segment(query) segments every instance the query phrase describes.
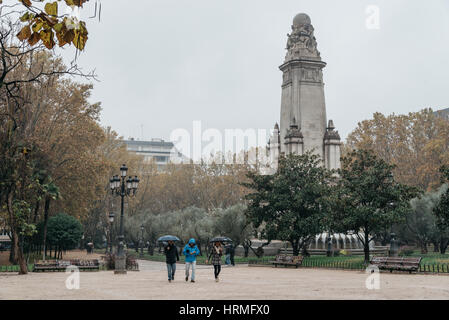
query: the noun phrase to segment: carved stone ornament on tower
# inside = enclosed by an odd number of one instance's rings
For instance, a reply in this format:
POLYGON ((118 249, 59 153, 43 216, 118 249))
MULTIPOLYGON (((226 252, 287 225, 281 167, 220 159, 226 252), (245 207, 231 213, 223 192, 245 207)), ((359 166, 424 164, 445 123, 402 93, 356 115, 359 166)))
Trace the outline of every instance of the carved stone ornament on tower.
POLYGON ((321 60, 320 53, 317 48, 317 43, 316 39, 314 35, 314 29, 312 25, 309 17, 305 14, 301 13, 296 16, 293 21, 292 29, 292 33, 287 35, 288 37, 286 49, 287 49, 287 53, 285 58, 285 62, 286 61, 308 57, 312 58, 314 60, 321 60))

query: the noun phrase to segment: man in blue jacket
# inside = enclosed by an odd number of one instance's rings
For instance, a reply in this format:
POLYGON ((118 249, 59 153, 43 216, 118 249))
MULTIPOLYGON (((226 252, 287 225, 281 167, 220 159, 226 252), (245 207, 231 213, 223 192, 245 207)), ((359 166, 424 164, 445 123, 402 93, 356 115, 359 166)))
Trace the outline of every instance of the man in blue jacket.
POLYGON ((195 282, 195 276, 196 260, 197 254, 198 256, 200 252, 197 246, 196 247, 195 239, 191 238, 188 243, 184 248, 183 250, 183 254, 185 255, 186 272, 186 276, 185 280, 188 281, 189 275, 189 271, 190 267, 192 268, 191 281, 191 282, 195 282))

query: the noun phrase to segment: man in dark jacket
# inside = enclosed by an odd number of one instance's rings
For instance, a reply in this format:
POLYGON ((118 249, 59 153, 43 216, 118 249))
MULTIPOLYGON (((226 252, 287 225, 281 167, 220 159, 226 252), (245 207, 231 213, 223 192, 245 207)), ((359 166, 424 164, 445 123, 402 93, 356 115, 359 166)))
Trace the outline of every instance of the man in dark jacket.
POLYGON ((234 258, 235 254, 235 250, 234 245, 231 244, 229 250, 230 248, 229 254, 230 252, 230 261, 232 266, 235 266, 234 258))
POLYGON ((166 260, 168 275, 168 281, 170 282, 175 279, 174 278, 175 273, 176 269, 176 261, 179 261, 179 256, 177 248, 173 241, 169 240, 171 241, 168 241, 168 245, 164 248, 164 253, 166 256, 166 260))

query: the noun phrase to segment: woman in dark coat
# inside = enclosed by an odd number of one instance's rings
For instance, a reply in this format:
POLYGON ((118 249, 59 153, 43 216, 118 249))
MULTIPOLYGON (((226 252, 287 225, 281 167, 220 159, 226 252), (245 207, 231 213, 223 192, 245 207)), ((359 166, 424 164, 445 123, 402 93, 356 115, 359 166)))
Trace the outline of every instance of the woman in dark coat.
POLYGON ((213 246, 209 255, 208 260, 205 260, 207 264, 209 260, 213 264, 214 268, 215 281, 218 282, 219 281, 219 277, 218 277, 221 270, 221 258, 223 254, 223 249, 220 242, 216 242, 213 246))

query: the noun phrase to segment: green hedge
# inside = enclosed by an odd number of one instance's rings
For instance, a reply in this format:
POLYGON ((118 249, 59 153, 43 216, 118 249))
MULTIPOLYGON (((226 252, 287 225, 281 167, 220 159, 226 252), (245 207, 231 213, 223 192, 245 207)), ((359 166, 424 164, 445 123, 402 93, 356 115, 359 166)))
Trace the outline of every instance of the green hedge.
MULTIPOLYGON (((20 267, 17 265, 0 265, 0 272, 18 272, 20 271, 20 267)), ((34 267, 34 264, 29 264, 28 266, 28 270, 29 272, 33 271, 34 267)))

